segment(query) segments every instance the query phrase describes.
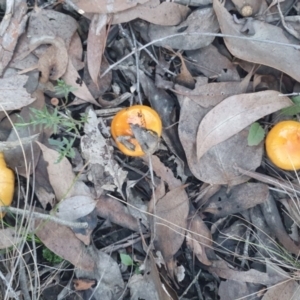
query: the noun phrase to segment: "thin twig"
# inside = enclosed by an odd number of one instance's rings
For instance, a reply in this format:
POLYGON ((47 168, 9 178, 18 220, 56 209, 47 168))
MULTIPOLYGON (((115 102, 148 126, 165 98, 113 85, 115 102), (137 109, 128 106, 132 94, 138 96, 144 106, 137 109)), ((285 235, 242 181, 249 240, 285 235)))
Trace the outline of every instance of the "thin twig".
MULTIPOLYGON (((240 36, 229 35, 227 34, 209 33, 193 32, 186 34, 188 33, 183 32, 183 33, 174 34, 169 36, 154 40, 138 48, 137 51, 140 51, 158 42, 163 41, 167 39, 182 36, 210 36, 219 37, 232 38, 246 40, 250 41, 249 40, 263 43, 279 45, 289 47, 291 47, 297 50, 299 50, 300 49, 300 45, 293 44, 289 44, 275 41, 268 40, 264 40, 256 38, 251 37, 251 38, 240 36)), ((119 64, 137 52, 134 49, 133 51, 126 55, 121 59, 112 65, 104 71, 100 77, 101 78, 105 76, 108 72, 114 68, 119 64)))
POLYGON ((63 225, 74 228, 88 228, 88 223, 86 222, 74 222, 63 220, 53 216, 46 214, 36 212, 17 208, 6 206, 0 206, 0 211, 11 212, 9 213, 17 214, 21 214, 25 216, 26 217, 31 217, 44 220, 52 221, 58 224, 63 225))

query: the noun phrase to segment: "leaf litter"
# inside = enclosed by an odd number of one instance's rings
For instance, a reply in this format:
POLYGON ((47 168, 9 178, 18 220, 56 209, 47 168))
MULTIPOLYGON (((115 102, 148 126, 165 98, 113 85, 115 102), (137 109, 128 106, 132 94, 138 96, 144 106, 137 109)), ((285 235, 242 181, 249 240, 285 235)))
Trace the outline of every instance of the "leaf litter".
POLYGON ((83 299, 229 299, 296 299, 299 275, 299 180, 296 172, 286 172, 273 165, 265 154, 263 141, 270 128, 281 120, 297 119, 299 111, 292 96, 297 96, 299 90, 298 23, 300 6, 290 1, 197 1, 93 1, 69 0, 46 4, 42 1, 30 10, 25 0, 19 0, 12 4, 8 1, 0 8, 3 12, 0 26, 1 78, 0 138, 7 165, 17 174, 14 200, 4 219, 0 230, 3 256, 0 262, 5 274, 1 280, 1 292, 14 297, 18 294, 28 300, 29 288, 24 282, 31 282, 30 292, 33 300, 43 294, 44 299, 73 299, 75 293, 83 299), (162 121, 163 131, 155 154, 142 157, 127 157, 117 147, 109 131, 116 111, 135 104, 144 104, 156 110, 162 121), (58 269, 60 291, 52 289, 42 274, 58 269), (43 255, 47 250, 63 262, 58 267, 49 262, 49 258, 43 255), (122 260, 123 255, 130 257, 130 263, 125 265, 122 260), (61 270, 68 270, 65 276, 61 270))

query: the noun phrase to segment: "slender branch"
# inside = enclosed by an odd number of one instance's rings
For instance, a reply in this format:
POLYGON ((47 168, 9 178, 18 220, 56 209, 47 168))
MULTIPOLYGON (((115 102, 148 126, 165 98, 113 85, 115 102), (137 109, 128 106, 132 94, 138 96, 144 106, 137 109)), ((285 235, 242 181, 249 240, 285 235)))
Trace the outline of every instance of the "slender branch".
POLYGON ((74 228, 88 228, 88 223, 86 222, 75 222, 63 220, 61 219, 48 214, 45 214, 28 210, 21 209, 8 206, 0 206, 0 211, 4 211, 9 212, 15 214, 21 214, 25 216, 26 217, 32 217, 38 219, 47 220, 52 221, 58 224, 63 225, 74 228))

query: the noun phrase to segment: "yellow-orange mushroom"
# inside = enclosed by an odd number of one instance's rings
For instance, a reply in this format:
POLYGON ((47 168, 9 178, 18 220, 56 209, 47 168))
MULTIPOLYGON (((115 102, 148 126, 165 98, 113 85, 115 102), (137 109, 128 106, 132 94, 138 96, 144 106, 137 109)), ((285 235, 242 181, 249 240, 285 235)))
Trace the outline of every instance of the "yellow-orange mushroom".
POLYGON ((287 170, 296 170, 300 169, 300 123, 296 121, 283 121, 278 123, 271 129, 266 138, 266 151, 268 156, 273 163, 273 164, 282 169, 287 170))
POLYGON ((138 142, 135 138, 130 127, 130 124, 136 124, 144 128, 152 131, 156 133, 160 138, 162 131, 162 123, 160 118, 156 111, 151 108, 147 106, 141 105, 135 105, 128 108, 123 109, 116 114, 112 121, 111 128, 111 132, 114 139, 120 151, 129 156, 141 156, 145 155, 145 154, 138 142), (123 136, 124 137, 128 137, 128 142, 133 145, 133 149, 130 149, 123 144, 118 138, 123 136))

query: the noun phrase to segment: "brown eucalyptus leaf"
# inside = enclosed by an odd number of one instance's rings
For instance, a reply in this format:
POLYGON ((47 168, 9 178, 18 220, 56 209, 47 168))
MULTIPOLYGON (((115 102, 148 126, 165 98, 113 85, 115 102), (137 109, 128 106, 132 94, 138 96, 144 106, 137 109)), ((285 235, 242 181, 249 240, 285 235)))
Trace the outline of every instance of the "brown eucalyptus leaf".
POLYGON ((219 29, 219 25, 216 18, 214 11, 211 7, 207 7, 195 10, 188 16, 188 18, 177 26, 163 26, 152 24, 148 26, 144 24, 140 21, 135 23, 136 28, 140 31, 143 38, 147 41, 151 41, 159 39, 163 39, 157 42, 153 45, 165 47, 167 46, 175 49, 192 50, 204 47, 209 45, 214 40, 214 36, 201 36, 201 38, 198 38, 193 35, 189 35, 189 33, 200 32, 198 33, 205 32, 216 33, 219 29), (180 33, 178 32, 183 32, 186 34, 179 37, 177 36, 172 37, 172 35, 180 33))
POLYGON ((191 99, 203 107, 208 107, 215 106, 228 97, 236 94, 242 92, 241 86, 241 82, 216 82, 203 84, 202 76, 200 79, 198 76, 196 83, 195 89, 191 90, 179 85, 175 85, 175 90, 179 93, 191 99))
POLYGON ((251 34, 248 39, 246 34, 242 32, 245 25, 243 22, 235 22, 232 16, 218 0, 213 0, 213 6, 219 22, 222 34, 231 35, 238 37, 242 37, 243 39, 224 37, 225 44, 231 53, 238 58, 255 63, 269 66, 279 70, 289 75, 299 82, 300 80, 299 66, 300 62, 299 50, 292 47, 286 46, 282 44, 288 44, 291 45, 296 43, 295 40, 285 34, 284 30, 277 26, 269 24, 265 22, 254 19, 250 20, 248 25, 251 26, 251 34), (281 44, 275 44, 260 42, 253 39, 268 40, 281 43, 281 44))
POLYGON ((181 246, 183 242, 185 237, 185 233, 187 226, 187 220, 189 208, 189 202, 187 194, 183 186, 175 188, 169 192, 162 198, 157 202, 155 210, 150 212, 155 214, 158 218, 153 217, 151 221, 153 226, 156 228, 152 231, 152 235, 155 232, 154 242, 155 248, 161 252, 166 262, 171 261, 174 255, 178 250, 181 246))
POLYGON ((212 246, 212 238, 210 230, 208 229, 206 225, 200 217, 196 214, 194 215, 190 215, 190 223, 188 227, 189 231, 187 233, 186 238, 186 242, 188 246, 193 252, 195 254, 199 261, 205 265, 211 265, 211 263, 206 254, 206 248, 211 248, 212 246))
POLYGON ((299 285, 296 281, 292 280, 293 279, 287 280, 286 279, 267 290, 262 299, 263 300, 292 299, 297 299, 298 297, 294 295, 298 295, 300 286, 299 285))
POLYGON ((138 18, 142 19, 148 22, 153 24, 169 26, 176 25, 180 23, 185 20, 187 16, 190 12, 190 9, 186 6, 178 4, 171 2, 163 2, 159 5, 154 7, 149 7, 147 3, 143 4, 139 4, 135 7, 121 12, 116 13, 113 15, 112 24, 116 24, 128 22, 138 18))
POLYGON ((205 115, 200 124, 197 135, 197 156, 199 160, 210 148, 226 140, 239 132, 257 120, 265 116, 281 109, 292 105, 293 103, 288 97, 284 96, 280 97, 278 91, 263 91, 261 92, 246 94, 242 94, 229 97, 216 106, 205 115))
POLYGON ((65 73, 62 78, 66 83, 66 84, 70 85, 76 89, 72 91, 74 95, 83 100, 99 106, 99 104, 94 98, 88 89, 86 85, 81 79, 71 60, 72 59, 69 59, 67 69, 65 73))
POLYGON ((67 227, 48 220, 47 221, 41 220, 35 220, 35 233, 45 246, 57 255, 70 262, 76 267, 86 270, 93 270, 95 262, 91 256, 87 253, 85 245, 77 238, 71 229, 67 227))
POLYGON ((75 175, 72 170, 71 164, 65 156, 60 162, 57 162, 59 155, 58 151, 53 150, 38 142, 37 142, 41 149, 43 153, 44 160, 48 163, 47 167, 49 179, 56 196, 57 200, 59 201, 67 197, 72 195, 74 189, 75 175))
POLYGON ((107 34, 106 29, 106 25, 109 21, 107 14, 95 14, 92 19, 89 30, 87 42, 87 62, 89 73, 94 83, 97 84, 102 60, 102 56, 104 52, 106 41, 107 34))
POLYGON ((191 70, 192 74, 197 74, 201 73, 210 78, 215 79, 222 82, 231 81, 239 81, 240 79, 239 73, 237 71, 237 66, 230 61, 226 56, 220 53, 216 46, 211 44, 206 47, 190 51, 186 51, 187 58, 193 61, 187 61, 187 67, 191 70))
POLYGON ((138 4, 142 4, 147 2, 150 0, 133 0, 129 1, 119 0, 112 0, 114 1, 108 0, 73 0, 72 2, 80 9, 87 13, 115 13, 121 11, 126 10, 137 5, 138 4))
POLYGON ((233 214, 238 213, 263 203, 267 201, 269 192, 268 185, 260 183, 243 183, 245 184, 238 185, 232 188, 228 194, 226 192, 226 188, 222 187, 219 191, 210 198, 207 204, 202 211, 211 213, 218 217, 222 217, 233 214))
POLYGON ((199 125, 202 119, 209 110, 198 105, 192 100, 187 97, 179 96, 178 97, 181 103, 180 117, 178 130, 180 140, 184 148, 189 168, 195 177, 204 182, 212 184, 222 184, 235 185, 247 181, 249 177, 243 176, 235 169, 235 165, 241 166, 247 170, 256 169, 261 163, 263 151, 263 144, 256 146, 250 147, 247 142, 248 128, 241 131, 227 140, 219 144, 214 146, 207 152, 203 156, 200 160, 197 159, 196 152, 196 138, 199 125))

